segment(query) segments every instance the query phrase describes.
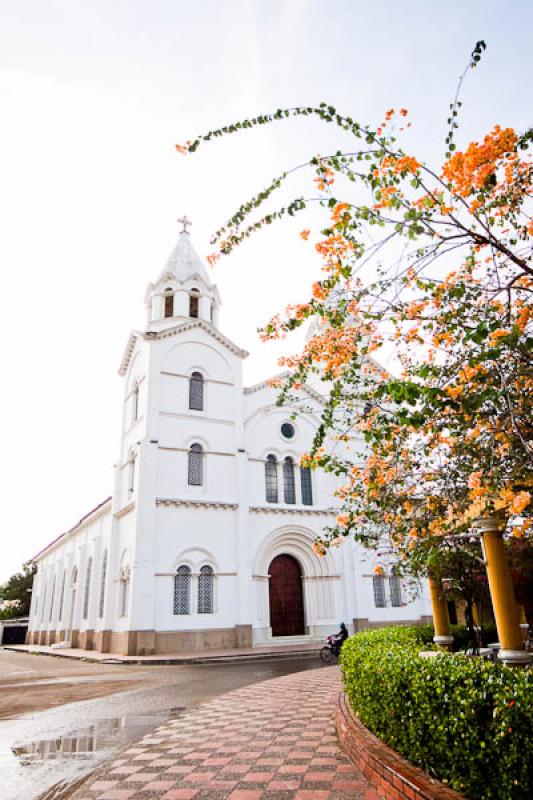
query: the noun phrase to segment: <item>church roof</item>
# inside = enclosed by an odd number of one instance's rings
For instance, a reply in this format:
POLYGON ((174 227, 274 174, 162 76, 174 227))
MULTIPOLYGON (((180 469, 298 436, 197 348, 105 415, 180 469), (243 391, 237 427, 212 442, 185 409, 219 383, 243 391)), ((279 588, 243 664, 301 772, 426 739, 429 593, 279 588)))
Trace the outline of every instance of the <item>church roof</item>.
POLYGON ((164 268, 159 277, 158 281, 163 280, 166 276, 171 275, 180 283, 184 283, 189 280, 196 277, 203 281, 206 286, 211 287, 211 282, 206 269, 200 257, 192 245, 190 234, 183 230, 179 235, 178 240, 169 257, 164 268))
MULTIPOLYGON (((272 382, 280 381, 284 381, 291 375, 290 371, 284 371, 251 386, 244 388, 244 394, 251 394, 266 389, 273 389, 272 382)), ((326 398, 322 395, 308 383, 304 383, 301 388, 301 390, 324 406, 326 398)))
POLYGON ((30 561, 36 561, 45 554, 53 547, 88 522, 90 518, 94 518, 100 513, 102 513, 111 507, 111 503, 112 497, 108 497, 89 511, 73 526, 63 533, 58 536, 36 554, 30 561))

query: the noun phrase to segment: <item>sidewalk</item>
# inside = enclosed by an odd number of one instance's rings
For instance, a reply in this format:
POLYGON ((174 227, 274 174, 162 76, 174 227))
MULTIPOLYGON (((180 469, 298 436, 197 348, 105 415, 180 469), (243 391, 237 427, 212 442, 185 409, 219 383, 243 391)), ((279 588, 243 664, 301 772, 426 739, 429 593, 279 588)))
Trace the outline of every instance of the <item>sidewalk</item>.
POLYGON ((251 661, 271 658, 290 657, 318 654, 324 642, 315 641, 288 645, 272 645, 260 646, 252 648, 198 651, 187 653, 176 653, 139 656, 127 656, 111 653, 102 653, 92 650, 84 650, 76 648, 57 648, 41 645, 11 645, 3 646, 4 650, 16 652, 24 652, 86 661, 98 663, 105 663, 148 665, 191 664, 209 662, 232 661, 251 661))
POLYGON ((223 800, 380 800, 383 796, 365 780, 339 748, 334 727, 334 702, 340 687, 340 672, 337 666, 277 678, 226 694, 163 724, 130 748, 72 796, 77 800, 223 800))

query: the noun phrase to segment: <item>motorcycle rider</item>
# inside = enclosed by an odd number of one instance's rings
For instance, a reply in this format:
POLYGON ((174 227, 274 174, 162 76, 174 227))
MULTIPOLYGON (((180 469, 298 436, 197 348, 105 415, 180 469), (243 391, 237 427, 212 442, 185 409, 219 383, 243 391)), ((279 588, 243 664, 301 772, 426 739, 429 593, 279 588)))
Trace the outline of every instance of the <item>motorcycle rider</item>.
POLYGON ((349 636, 348 631, 344 622, 340 622, 340 631, 332 637, 332 647, 334 654, 338 657, 341 649, 344 642, 349 636))

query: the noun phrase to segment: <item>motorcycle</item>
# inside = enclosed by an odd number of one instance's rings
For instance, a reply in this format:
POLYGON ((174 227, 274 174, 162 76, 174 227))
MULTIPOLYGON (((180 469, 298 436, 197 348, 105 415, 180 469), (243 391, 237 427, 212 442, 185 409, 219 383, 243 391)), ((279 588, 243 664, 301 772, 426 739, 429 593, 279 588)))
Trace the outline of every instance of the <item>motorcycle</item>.
POLYGON ((339 644, 335 636, 331 635, 326 638, 326 644, 321 648, 320 653, 320 658, 323 663, 330 663, 334 658, 338 658, 340 647, 339 649, 339 644))

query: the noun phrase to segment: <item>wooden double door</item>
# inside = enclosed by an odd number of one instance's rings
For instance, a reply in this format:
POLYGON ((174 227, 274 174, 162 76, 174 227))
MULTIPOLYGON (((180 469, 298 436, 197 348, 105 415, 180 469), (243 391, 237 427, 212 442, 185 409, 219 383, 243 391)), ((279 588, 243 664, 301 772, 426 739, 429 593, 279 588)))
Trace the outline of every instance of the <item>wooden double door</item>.
POLYGON ((301 635, 305 633, 302 575, 300 566, 296 559, 289 555, 283 554, 273 559, 269 567, 269 594, 271 627, 273 636, 290 636, 301 635))

